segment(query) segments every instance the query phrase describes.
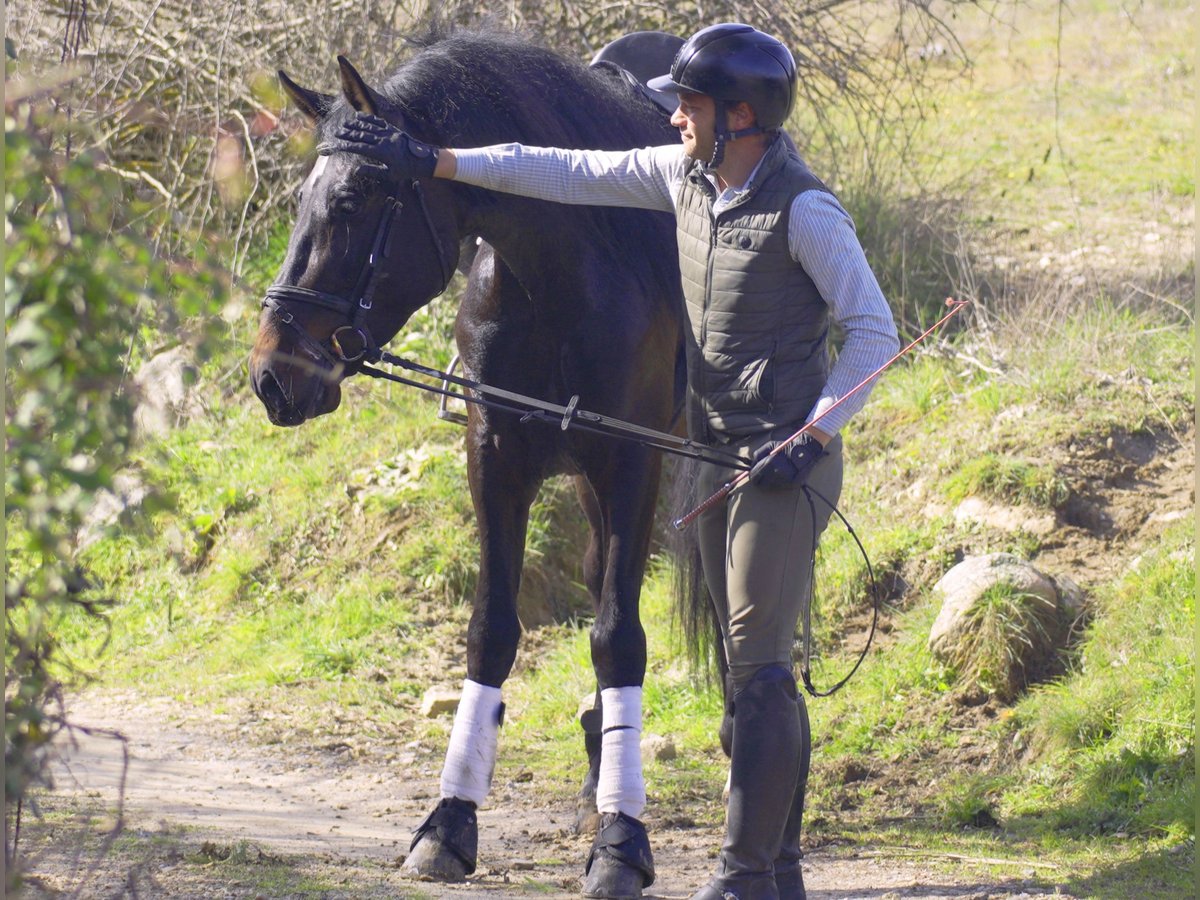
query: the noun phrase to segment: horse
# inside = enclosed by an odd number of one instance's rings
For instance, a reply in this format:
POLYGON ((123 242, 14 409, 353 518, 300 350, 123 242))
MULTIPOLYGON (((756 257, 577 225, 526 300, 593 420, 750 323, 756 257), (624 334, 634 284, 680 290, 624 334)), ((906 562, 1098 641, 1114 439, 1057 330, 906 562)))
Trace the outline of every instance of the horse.
MULTIPOLYGON (((455 323, 455 339, 466 373, 487 384, 562 404, 577 396, 579 407, 665 431, 680 421, 686 384, 684 341, 687 332, 671 215, 648 211, 559 205, 434 179, 395 183, 377 165, 348 153, 320 157, 299 194, 299 210, 284 261, 264 307, 249 364, 252 386, 274 424, 293 427, 338 408, 341 381, 357 372, 362 346, 386 344, 417 310, 444 291, 457 267, 468 273, 455 323), (469 262, 461 251, 479 244, 469 262)), ((584 582, 596 610, 589 642, 597 686, 596 708, 583 716, 588 766, 580 796, 594 808, 601 763, 601 691, 643 684, 647 643, 637 610, 660 482, 661 454, 645 445, 589 435, 469 404, 466 442, 467 474, 480 540, 479 572, 468 632, 467 679, 498 690, 511 672, 520 638, 517 598, 530 507, 544 478, 571 475, 591 534, 583 558, 584 582)), ((434 146, 474 147, 506 142, 573 148, 621 149, 679 141, 665 113, 611 66, 584 66, 512 34, 483 30, 432 34, 378 89, 339 56, 340 97, 305 89, 280 72, 285 91, 316 128, 318 139, 328 140, 355 112, 372 112, 434 146)), ((459 881, 475 870, 478 832, 473 803, 443 799, 418 830, 405 866, 421 877, 459 881)), ((654 878, 649 845, 642 822, 630 817, 620 838, 639 851, 598 854, 604 829, 598 832, 585 866, 583 893, 595 897, 637 897, 654 878)))

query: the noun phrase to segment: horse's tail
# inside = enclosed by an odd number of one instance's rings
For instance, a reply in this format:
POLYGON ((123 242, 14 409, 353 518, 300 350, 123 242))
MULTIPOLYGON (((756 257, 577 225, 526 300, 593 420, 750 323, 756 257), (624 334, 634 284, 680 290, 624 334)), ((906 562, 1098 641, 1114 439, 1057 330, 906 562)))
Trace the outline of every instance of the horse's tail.
MULTIPOLYGON (((714 606, 703 576, 697 532, 695 523, 680 530, 668 525, 668 548, 674 560, 675 582, 675 615, 684 637, 687 655, 694 668, 711 677, 716 674, 723 678, 725 663, 714 606)), ((698 478, 701 462, 694 459, 678 459, 669 493, 670 521, 674 521, 695 507, 701 499, 698 495, 698 478)))

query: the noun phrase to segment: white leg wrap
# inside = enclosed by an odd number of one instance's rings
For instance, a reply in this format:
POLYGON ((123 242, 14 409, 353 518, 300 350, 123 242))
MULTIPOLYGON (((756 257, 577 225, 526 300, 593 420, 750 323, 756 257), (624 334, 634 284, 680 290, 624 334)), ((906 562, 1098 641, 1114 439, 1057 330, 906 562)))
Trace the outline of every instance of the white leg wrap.
POLYGON ((602 741, 601 760, 597 790, 597 808, 601 813, 620 812, 635 818, 639 817, 645 806, 646 798, 640 755, 640 741, 642 722, 641 709, 642 687, 605 688, 601 693, 602 703, 602 741))
POLYGON ((455 797, 473 802, 478 806, 482 805, 490 789, 496 758, 499 726, 503 708, 500 689, 466 679, 464 683, 461 700, 458 706, 441 777, 441 797, 447 798, 455 797))

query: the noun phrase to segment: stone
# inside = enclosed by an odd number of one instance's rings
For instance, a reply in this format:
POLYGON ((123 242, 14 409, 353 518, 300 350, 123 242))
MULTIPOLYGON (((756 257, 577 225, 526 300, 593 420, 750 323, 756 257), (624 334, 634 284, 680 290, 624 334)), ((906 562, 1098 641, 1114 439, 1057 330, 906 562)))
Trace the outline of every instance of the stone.
POLYGON ((435 718, 444 714, 456 712, 461 696, 459 691, 442 688, 430 688, 425 693, 422 699, 420 711, 425 718, 435 718))
POLYGON ((79 549, 85 548, 100 538, 107 528, 115 524, 126 511, 138 509, 149 495, 149 489, 134 472, 121 472, 114 477, 111 491, 107 489, 97 492, 93 503, 84 516, 81 528, 76 536, 76 544, 79 549))
POLYGON ((1051 512, 1044 512, 1023 507, 1013 507, 990 503, 979 497, 967 497, 954 509, 953 516, 956 523, 963 524, 977 522, 994 529, 1008 533, 1024 532, 1043 537, 1053 533, 1057 525, 1056 516, 1051 512))
POLYGON ((928 646, 935 658, 954 667, 959 674, 1003 700, 1010 700, 1038 673, 1051 664, 1084 609, 1084 592, 1066 576, 1056 579, 1041 572, 1028 562, 1005 552, 967 558, 947 572, 934 587, 934 595, 942 598, 942 606, 929 634, 928 646), (996 588, 1000 589, 1007 607, 999 613, 988 605, 996 602, 996 588))
POLYGON ((142 435, 163 436, 183 422, 202 414, 203 408, 198 394, 194 389, 198 374, 188 349, 181 345, 156 355, 141 366, 133 380, 138 400, 134 415, 135 430, 142 435))
POLYGON ((651 733, 645 735, 640 742, 641 753, 643 760, 651 759, 659 761, 666 761, 675 759, 678 754, 676 746, 670 738, 651 733))

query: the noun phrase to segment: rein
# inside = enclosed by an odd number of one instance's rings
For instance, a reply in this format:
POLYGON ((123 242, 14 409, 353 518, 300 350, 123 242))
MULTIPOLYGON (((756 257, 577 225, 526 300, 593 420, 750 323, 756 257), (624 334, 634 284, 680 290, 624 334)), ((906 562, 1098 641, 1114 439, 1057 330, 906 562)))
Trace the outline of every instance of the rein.
MULTIPOLYGON (((821 493, 806 484, 802 486, 814 523, 809 593, 803 611, 803 651, 801 663, 801 681, 811 697, 825 697, 834 694, 850 680, 864 661, 871 647, 879 618, 880 596, 871 561, 860 538, 843 513, 821 493), (816 513, 814 497, 820 500, 838 517, 857 546, 866 566, 871 587, 872 619, 866 642, 851 670, 831 688, 820 692, 811 681, 812 599, 815 595, 816 513)), ((535 421, 559 425, 562 431, 574 428, 618 439, 628 440, 665 452, 739 470, 745 476, 753 464, 739 456, 684 438, 578 408, 579 395, 573 395, 566 407, 444 372, 380 350, 375 350, 366 357, 371 362, 381 362, 444 382, 441 388, 365 364, 358 370, 363 374, 462 401, 521 415, 521 422, 535 421), (449 389, 448 384, 476 392, 479 396, 449 389)))
POLYGON ((573 428, 614 438, 629 440, 653 449, 730 468, 749 470, 751 463, 736 454, 705 444, 623 420, 578 408, 579 394, 573 395, 565 406, 492 386, 469 378, 453 375, 380 350, 376 350, 366 356, 368 362, 381 362, 442 381, 443 387, 438 387, 365 364, 358 371, 370 377, 391 381, 464 402, 521 415, 521 422, 535 421, 558 425, 563 432, 573 428), (453 391, 448 385, 453 385, 465 390, 453 391))

